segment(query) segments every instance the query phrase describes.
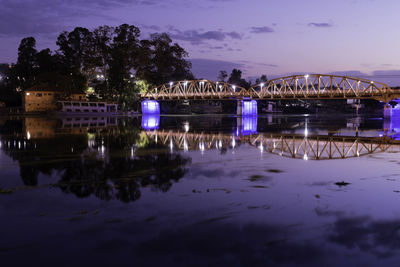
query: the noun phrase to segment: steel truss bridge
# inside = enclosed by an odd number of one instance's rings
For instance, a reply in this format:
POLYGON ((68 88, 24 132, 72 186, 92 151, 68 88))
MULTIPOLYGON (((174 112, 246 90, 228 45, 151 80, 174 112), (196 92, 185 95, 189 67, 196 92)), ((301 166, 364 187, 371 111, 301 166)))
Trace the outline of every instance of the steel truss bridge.
POLYGON ((306 99, 375 99, 386 103, 392 100, 400 97, 400 90, 396 90, 383 83, 371 81, 366 79, 334 75, 314 74, 309 75, 296 75, 278 78, 254 86, 247 90, 244 88, 224 82, 215 82, 207 80, 197 80, 173 82, 167 83, 152 89, 145 93, 140 94, 143 99, 162 100, 213 100, 234 99, 277 100, 306 99))
POLYGON ((180 131, 156 130, 154 131, 142 131, 152 140, 167 145, 172 150, 198 150, 202 151, 214 149, 233 149, 241 144, 248 144, 257 148, 262 152, 266 152, 285 157, 308 160, 318 160, 341 159, 364 156, 384 152, 400 152, 400 141, 397 141, 387 136, 370 138, 366 137, 335 136, 321 135, 306 136, 298 134, 288 134, 266 133, 255 134, 246 136, 236 136, 231 134, 219 133, 193 133, 180 131))

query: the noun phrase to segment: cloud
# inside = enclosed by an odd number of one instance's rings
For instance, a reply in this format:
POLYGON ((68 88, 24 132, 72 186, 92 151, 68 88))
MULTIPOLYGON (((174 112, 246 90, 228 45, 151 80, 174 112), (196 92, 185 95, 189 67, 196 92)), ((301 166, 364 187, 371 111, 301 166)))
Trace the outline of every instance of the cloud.
POLYGON ((16 0, 0 0, 0 35, 14 36, 29 35, 57 33, 70 27, 71 22, 82 17, 109 17, 109 15, 102 12, 106 9, 111 10, 111 9, 130 5, 155 5, 164 2, 159 0, 71 0, 67 1, 59 0, 32 0, 28 1, 16 0))
POLYGON ((264 27, 251 27, 251 31, 249 32, 257 34, 268 33, 274 32, 274 29, 271 28, 267 26, 262 26, 264 27))
POLYGON ((310 27, 315 27, 324 28, 333 27, 333 24, 329 23, 320 23, 312 22, 307 25, 310 27))
POLYGON ((186 41, 190 42, 191 44, 196 45, 203 44, 205 40, 206 41, 223 41, 227 39, 228 37, 232 39, 236 39, 238 40, 242 39, 242 35, 239 33, 234 31, 230 32, 226 32, 219 30, 206 31, 190 30, 182 31, 178 29, 171 27, 170 28, 171 32, 169 33, 171 37, 172 38, 177 40, 186 41))
POLYGON ((245 66, 245 65, 240 63, 227 61, 207 59, 203 59, 195 58, 190 60, 192 64, 192 71, 197 78, 200 78, 212 80, 216 80, 219 72, 221 70, 226 70, 229 74, 231 70, 235 68, 244 70, 245 66))

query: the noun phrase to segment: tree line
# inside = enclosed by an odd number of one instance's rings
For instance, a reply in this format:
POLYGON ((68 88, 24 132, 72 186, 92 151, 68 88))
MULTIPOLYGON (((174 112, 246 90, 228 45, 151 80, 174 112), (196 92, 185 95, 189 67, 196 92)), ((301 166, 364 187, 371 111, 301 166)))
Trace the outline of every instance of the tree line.
MULTIPOLYGON (((164 33, 154 33, 147 39, 142 39, 140 29, 134 25, 123 24, 117 27, 101 26, 92 31, 78 26, 73 31, 60 33, 56 41, 57 48, 53 51, 48 48, 38 51, 36 47, 36 41, 34 37, 27 37, 22 39, 18 48, 18 56, 16 64, 0 64, 0 102, 5 102, 9 106, 21 106, 21 96, 23 92, 33 86, 45 86, 61 92, 61 97, 67 97, 74 92, 86 92, 90 100, 102 100, 118 103, 122 110, 136 109, 139 97, 139 92, 148 90, 158 85, 172 81, 195 79, 191 71, 191 63, 188 59, 188 52, 177 43, 173 43, 168 34, 164 33)), ((218 78, 221 82, 226 82, 246 88, 250 88, 251 82, 242 78, 242 71, 238 69, 233 69, 229 77, 226 71, 220 71, 218 78)), ((256 83, 264 82, 268 79, 264 75, 257 79, 256 83)))
POLYGON ((194 79, 191 69, 191 63, 187 60, 188 54, 179 44, 173 43, 171 39, 166 33, 152 34, 149 39, 140 39, 140 28, 132 25, 124 24, 116 27, 101 26, 91 31, 85 28, 77 27, 71 32, 64 31, 58 37, 56 42, 57 48, 54 52, 48 48, 38 51, 36 47, 36 41, 34 37, 22 38, 18 50, 18 58, 16 63, 11 65, 5 64, 0 65, 0 72, 6 74, 2 77, 1 90, 1 100, 9 105, 17 105, 21 102, 19 93, 35 85, 44 85, 57 90, 66 96, 76 91, 85 92, 89 87, 93 98, 97 98, 117 102, 122 109, 128 109, 134 105, 137 100, 140 90, 145 90, 156 84, 164 83, 173 80, 194 79))
MULTIPOLYGON (((228 74, 225 70, 221 70, 218 75, 218 81, 221 82, 225 82, 236 85, 240 86, 246 89, 250 88, 253 83, 251 80, 247 80, 243 78, 242 77, 242 71, 238 69, 234 68, 228 78, 228 74)), ((264 74, 255 80, 255 84, 266 83, 268 79, 266 75, 264 74)))

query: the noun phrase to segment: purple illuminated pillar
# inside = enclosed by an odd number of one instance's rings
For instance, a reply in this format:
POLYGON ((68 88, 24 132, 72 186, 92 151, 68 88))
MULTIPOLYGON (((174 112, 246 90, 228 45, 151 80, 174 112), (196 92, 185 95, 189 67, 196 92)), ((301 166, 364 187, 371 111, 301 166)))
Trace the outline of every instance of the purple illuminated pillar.
POLYGON ((154 100, 145 100, 141 102, 142 110, 142 114, 160 114, 160 106, 158 102, 154 100))
POLYGON ((246 100, 242 101, 242 116, 257 116, 257 101, 255 100, 246 100))

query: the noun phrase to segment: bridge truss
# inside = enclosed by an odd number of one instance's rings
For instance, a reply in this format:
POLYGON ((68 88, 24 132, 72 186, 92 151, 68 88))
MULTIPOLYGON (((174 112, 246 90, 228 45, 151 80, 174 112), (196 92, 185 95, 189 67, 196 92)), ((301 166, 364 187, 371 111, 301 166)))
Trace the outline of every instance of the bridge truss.
POLYGON ((141 94, 141 97, 150 99, 159 100, 210 100, 233 99, 246 97, 242 93, 247 91, 242 87, 232 85, 228 83, 222 82, 215 82, 207 80, 193 80, 189 81, 183 81, 173 82, 167 83, 152 89, 145 93, 141 94))
POLYGON ((385 84, 364 79, 351 77, 332 75, 313 74, 311 75, 295 75, 274 79, 265 84, 261 84, 251 87, 248 96, 255 99, 341 99, 374 99, 387 102, 394 98, 399 97, 400 92, 397 92, 385 84))

